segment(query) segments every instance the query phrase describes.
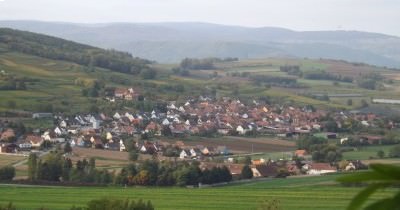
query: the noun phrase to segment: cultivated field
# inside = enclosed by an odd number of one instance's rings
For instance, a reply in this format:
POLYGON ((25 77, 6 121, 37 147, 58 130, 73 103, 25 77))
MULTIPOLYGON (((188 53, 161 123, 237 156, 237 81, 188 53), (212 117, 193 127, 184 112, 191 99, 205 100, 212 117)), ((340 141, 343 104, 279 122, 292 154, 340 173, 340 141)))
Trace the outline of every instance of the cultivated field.
MULTIPOLYGON (((362 188, 348 187, 343 187, 335 183, 334 179, 338 177, 337 175, 327 175, 329 176, 307 177, 302 177, 283 179, 279 179, 229 186, 214 188, 195 189, 177 188, 140 188, 130 187, 126 188, 120 187, 98 188, 100 187, 48 187, 4 186, 0 186, 0 203, 12 202, 20 209, 32 210, 42 206, 46 207, 53 210, 63 210, 68 209, 73 205, 83 205, 90 200, 103 197, 125 199, 138 199, 151 200, 157 210, 186 210, 190 209, 194 210, 203 209, 211 210, 216 209, 228 209, 237 210, 256 209, 261 201, 275 199, 279 200, 282 209, 289 210, 309 210, 313 209, 330 210, 338 210, 345 209, 351 198, 362 188)), ((370 199, 372 200, 382 198, 390 195, 390 190, 388 191, 380 191, 370 199)))
POLYGON ((1 167, 14 164, 24 159, 26 159, 26 157, 22 156, 12 155, 0 154, 0 167, 1 167))
POLYGON ((91 158, 95 158, 96 162, 96 167, 101 168, 116 168, 125 166, 128 162, 128 153, 126 152, 112 151, 108 150, 104 150, 85 148, 74 147, 73 150, 73 155, 70 157, 73 162, 84 159, 85 157, 88 161, 91 158))
MULTIPOLYGON (((273 137, 264 137, 252 138, 238 137, 226 136, 228 137, 214 138, 208 138, 192 137, 184 141, 185 146, 194 146, 201 145, 209 147, 226 146, 231 152, 236 153, 249 153, 253 152, 255 153, 274 152, 278 152, 295 151, 295 142, 283 140, 273 137)), ((165 140, 169 142, 173 143, 177 140, 165 140)))

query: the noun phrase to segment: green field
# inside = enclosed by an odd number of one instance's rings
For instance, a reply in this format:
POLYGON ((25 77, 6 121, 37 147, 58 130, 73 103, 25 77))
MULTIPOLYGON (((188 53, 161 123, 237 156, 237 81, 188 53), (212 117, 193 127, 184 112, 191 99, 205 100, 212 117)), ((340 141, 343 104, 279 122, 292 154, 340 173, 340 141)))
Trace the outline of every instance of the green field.
POLYGON ((380 150, 384 151, 386 157, 388 156, 391 148, 395 146, 393 145, 381 145, 379 146, 364 146, 359 148, 358 147, 356 151, 344 152, 343 154, 343 158, 347 160, 360 160, 377 159, 377 152, 380 150))
MULTIPOLYGON (((194 189, 178 188, 144 188, 140 187, 136 188, 132 187, 126 188, 111 187, 107 188, 93 187, 48 187, 0 186, 0 203, 12 202, 20 209, 32 210, 42 206, 44 206, 52 210, 63 210, 68 209, 73 205, 83 205, 90 200, 104 197, 113 198, 126 199, 124 198, 151 200, 156 209, 180 209, 184 210, 193 209, 235 209, 239 210, 250 209, 256 209, 261 201, 267 199, 276 199, 280 201, 282 209, 288 210, 293 209, 295 210, 328 209, 336 210, 345 209, 350 200, 362 188, 347 187, 343 187, 334 182, 338 175, 329 175, 327 176, 290 178, 270 180, 237 185, 213 188, 194 189)), ((379 199, 390 195, 390 190, 388 191, 381 191, 372 197, 374 199, 379 199)))

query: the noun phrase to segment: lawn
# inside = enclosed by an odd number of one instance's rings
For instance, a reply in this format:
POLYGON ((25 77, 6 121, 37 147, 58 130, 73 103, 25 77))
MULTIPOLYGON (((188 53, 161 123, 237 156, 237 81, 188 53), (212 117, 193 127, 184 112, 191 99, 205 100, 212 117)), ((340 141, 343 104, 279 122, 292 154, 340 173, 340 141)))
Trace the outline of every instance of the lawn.
MULTIPOLYGON (((279 200, 283 209, 288 210, 292 209, 301 210, 319 209, 330 210, 328 209, 336 210, 345 209, 350 200, 362 188, 345 188, 335 183, 334 179, 338 177, 337 175, 331 175, 327 176, 290 178, 284 179, 279 179, 229 186, 214 188, 193 189, 181 188, 144 188, 140 187, 136 188, 132 187, 127 188, 119 187, 46 187, 0 186, 0 203, 12 202, 20 209, 32 210, 38 207, 44 206, 53 210, 63 210, 68 209, 73 205, 83 205, 90 200, 104 197, 126 199, 124 198, 151 200, 156 209, 172 209, 176 210, 180 209, 184 210, 191 209, 235 209, 239 210, 250 209, 256 209, 261 201, 267 199, 275 199, 279 200)), ((377 199, 387 197, 391 191, 380 192, 373 196, 373 199, 377 199)))

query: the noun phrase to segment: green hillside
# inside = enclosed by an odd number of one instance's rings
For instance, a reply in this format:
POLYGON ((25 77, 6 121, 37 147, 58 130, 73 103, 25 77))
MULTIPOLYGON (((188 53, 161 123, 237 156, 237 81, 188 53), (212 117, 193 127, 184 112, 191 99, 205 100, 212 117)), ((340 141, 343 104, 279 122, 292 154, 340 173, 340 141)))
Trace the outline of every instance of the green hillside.
POLYGON ((151 111, 155 105, 161 101, 171 101, 184 102, 189 98, 201 95, 217 97, 238 97, 249 102, 255 99, 265 100, 271 103, 306 105, 312 105, 318 107, 348 109, 357 108, 367 103, 373 107, 377 106, 389 110, 392 105, 372 105, 371 98, 383 98, 400 99, 398 92, 400 85, 399 71, 362 64, 331 60, 293 59, 283 59, 275 58, 233 61, 215 60, 210 70, 194 69, 176 70, 179 64, 155 64, 143 59, 135 58, 126 53, 97 48, 49 36, 8 29, 0 29, 0 111, 36 111, 65 112, 70 113, 92 111, 102 111, 109 112, 126 108, 151 111), (103 99, 108 89, 117 86, 133 87, 141 92, 147 98, 145 102, 128 102, 109 103, 103 99), (296 71, 283 71, 281 67, 297 66, 296 71), (342 94, 353 94, 348 96, 342 94))

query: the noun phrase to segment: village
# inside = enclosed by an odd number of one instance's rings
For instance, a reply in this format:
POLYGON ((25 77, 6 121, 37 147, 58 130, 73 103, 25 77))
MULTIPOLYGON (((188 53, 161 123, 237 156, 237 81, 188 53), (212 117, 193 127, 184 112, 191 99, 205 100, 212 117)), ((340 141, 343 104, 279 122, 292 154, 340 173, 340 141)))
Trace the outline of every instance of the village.
MULTIPOLYGON (((240 161, 230 156, 235 154, 225 145, 212 146, 206 145, 189 146, 181 139, 192 136, 242 136, 250 138, 263 135, 296 141, 300 136, 321 136, 327 139, 338 139, 342 145, 349 139, 346 135, 340 135, 336 132, 350 123, 356 123, 366 128, 375 126, 375 121, 380 118, 374 114, 343 112, 331 114, 331 118, 336 125, 334 130, 327 119, 328 111, 316 110, 312 107, 277 106, 253 101, 249 104, 245 104, 236 99, 225 98, 218 100, 206 97, 201 97, 197 99, 191 99, 183 104, 169 103, 166 108, 166 113, 156 109, 148 113, 115 112, 109 116, 103 113, 97 114, 85 114, 73 116, 54 115, 50 113, 34 113, 32 117, 38 120, 45 118, 54 119, 54 127, 46 130, 35 129, 30 133, 21 134, 21 132, 7 126, 7 122, 1 122, 0 127, 0 152, 26 156, 33 152, 39 153, 50 150, 56 146, 68 144, 73 148, 84 148, 96 150, 107 150, 119 152, 128 152, 128 144, 142 154, 164 160, 170 158, 189 161, 194 160, 200 161, 202 169, 215 167, 222 164, 227 166, 233 175, 239 175, 244 166, 248 164, 252 166, 254 177, 270 177, 294 175, 303 173, 312 174, 319 174, 336 172, 338 167, 329 163, 318 163, 311 161, 311 155, 304 149, 292 150, 292 159, 286 160, 282 163, 278 160, 253 159, 240 161), (294 157, 302 159, 302 164, 294 162, 294 157)), ((116 89, 114 96, 110 101, 121 100, 134 100, 140 95, 131 88, 125 89, 116 89)), ((383 136, 359 135, 357 141, 375 144, 383 140, 383 136)), ((360 161, 352 160, 341 169, 357 169, 366 167, 360 161)), ((395 126, 393 122, 388 122, 386 126, 395 126)))

